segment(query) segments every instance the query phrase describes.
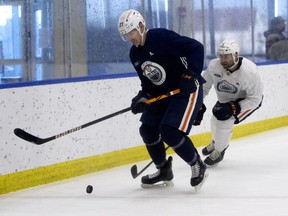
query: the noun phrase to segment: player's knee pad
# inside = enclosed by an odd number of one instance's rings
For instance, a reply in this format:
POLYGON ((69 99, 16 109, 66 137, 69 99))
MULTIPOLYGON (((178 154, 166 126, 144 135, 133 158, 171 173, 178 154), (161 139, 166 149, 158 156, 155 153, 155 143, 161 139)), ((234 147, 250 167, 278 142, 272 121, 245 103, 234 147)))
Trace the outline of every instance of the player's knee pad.
POLYGON ((145 124, 142 124, 139 129, 140 134, 145 144, 151 144, 157 142, 159 139, 159 135, 160 137, 159 131, 158 129, 145 124))
POLYGON ((173 148, 177 148, 178 145, 181 145, 182 141, 184 144, 185 140, 185 134, 181 131, 177 129, 166 125, 162 125, 160 129, 161 136, 163 141, 169 145, 169 146, 173 148))

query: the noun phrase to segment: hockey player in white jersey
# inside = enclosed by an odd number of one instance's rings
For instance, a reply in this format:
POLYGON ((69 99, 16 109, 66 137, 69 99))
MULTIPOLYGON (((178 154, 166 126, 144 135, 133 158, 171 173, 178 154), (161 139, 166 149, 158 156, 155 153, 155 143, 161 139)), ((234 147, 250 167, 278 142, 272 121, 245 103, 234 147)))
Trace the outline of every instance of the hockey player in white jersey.
MULTIPOLYGON (((203 85, 204 95, 204 102, 205 104, 205 99, 213 85, 216 92, 218 100, 212 110, 213 114, 211 118, 210 126, 212 135, 212 139, 209 145, 202 149, 202 154, 207 156, 203 163, 209 166, 214 166, 223 160, 225 152, 229 145, 232 134, 232 129, 234 125, 240 123, 261 106, 263 95, 263 88, 261 79, 256 65, 248 59, 239 56, 239 48, 237 42, 234 40, 224 40, 218 48, 218 52, 219 58, 211 60, 206 71, 201 74, 206 81, 203 85)), ((200 123, 206 108, 204 104, 197 117, 200 118, 200 123)))

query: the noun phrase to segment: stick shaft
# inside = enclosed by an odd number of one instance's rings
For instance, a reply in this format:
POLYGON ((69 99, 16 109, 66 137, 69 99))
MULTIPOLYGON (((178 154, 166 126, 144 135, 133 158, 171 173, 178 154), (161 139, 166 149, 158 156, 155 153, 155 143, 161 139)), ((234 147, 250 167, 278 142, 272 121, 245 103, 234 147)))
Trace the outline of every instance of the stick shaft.
POLYGON ((146 104, 150 104, 155 102, 159 100, 161 100, 170 96, 180 93, 180 89, 176 89, 176 90, 171 91, 165 94, 159 95, 161 96, 155 97, 150 99, 145 102, 146 104))
POLYGON ((87 123, 77 127, 71 129, 61 133, 57 135, 55 135, 55 138, 58 138, 66 135, 77 131, 90 126, 103 121, 109 119, 113 117, 124 113, 131 110, 131 108, 129 107, 126 108, 116 112, 103 117, 87 123))
MULTIPOLYGON (((92 121, 74 128, 68 130, 56 135, 46 138, 40 138, 28 133, 25 131, 19 128, 14 129, 14 134, 20 138, 32 143, 39 145, 43 144, 52 140, 59 138, 77 131, 108 119, 118 115, 122 114, 131 110, 131 107, 128 107, 121 110, 108 115, 92 121)), ((149 99, 144 103, 149 104, 150 104, 168 97, 179 93, 180 91, 181 90, 177 89, 167 93, 154 98, 149 99)))
MULTIPOLYGON (((124 113, 131 110, 131 107, 128 107, 121 110, 103 117, 87 123, 80 126, 76 127, 64 132, 57 135, 56 134, 57 138, 58 138, 62 136, 66 135, 79 130, 95 124, 105 120, 109 119, 113 117, 124 113)), ((168 97, 179 93, 181 91, 178 89, 171 91, 165 94, 161 95, 157 97, 152 98, 144 102, 147 104, 151 104, 159 100, 161 100, 168 97)))

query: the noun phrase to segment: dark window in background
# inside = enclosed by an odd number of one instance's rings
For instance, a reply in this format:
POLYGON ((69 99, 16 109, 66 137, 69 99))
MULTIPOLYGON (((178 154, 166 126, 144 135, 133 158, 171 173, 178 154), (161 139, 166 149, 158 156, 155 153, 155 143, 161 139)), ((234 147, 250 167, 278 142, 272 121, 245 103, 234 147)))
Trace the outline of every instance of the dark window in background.
MULTIPOLYGON (((118 18, 123 11, 132 8, 139 10, 146 17, 147 28, 161 27, 171 29, 179 33, 197 39, 205 45, 206 66, 211 59, 216 57, 216 48, 221 41, 226 38, 234 38, 240 43, 240 54, 256 62, 267 62, 265 55, 265 39, 262 33, 267 30, 271 19, 275 16, 283 16, 287 21, 288 13, 288 0, 204 0, 200 1, 190 0, 133 0, 129 1, 115 0, 81 0, 73 2, 84 7, 69 6, 69 1, 63 1, 31 0, 2 0, 0 4, 0 84, 47 80, 56 80, 56 79, 92 76, 100 77, 112 75, 129 74, 134 73, 134 69, 130 63, 129 58, 130 43, 122 41, 117 28, 118 18), (77 74, 77 69, 72 74, 71 57, 75 56, 74 52, 78 48, 72 47, 75 43, 82 44, 85 48, 87 57, 83 58, 86 69, 77 74), (83 34, 87 41, 76 40, 69 33, 78 29, 71 21, 79 16, 83 20, 84 30, 83 34)), ((287 37, 287 25, 284 33, 287 37)))

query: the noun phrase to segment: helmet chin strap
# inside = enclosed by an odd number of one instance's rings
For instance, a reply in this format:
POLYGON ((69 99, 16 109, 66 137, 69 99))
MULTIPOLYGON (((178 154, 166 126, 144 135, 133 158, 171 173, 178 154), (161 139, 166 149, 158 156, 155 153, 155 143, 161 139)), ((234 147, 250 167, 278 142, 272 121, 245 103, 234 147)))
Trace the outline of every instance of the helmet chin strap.
POLYGON ((228 71, 231 71, 232 69, 233 68, 238 64, 239 60, 239 58, 238 58, 236 63, 235 58, 236 58, 234 53, 233 55, 232 53, 233 59, 233 63, 234 63, 230 68, 229 66, 228 71))
POLYGON ((141 37, 141 44, 139 45, 143 46, 145 42, 144 39, 144 33, 147 33, 148 29, 146 30, 145 28, 144 30, 141 34, 140 30, 139 33, 141 37))

